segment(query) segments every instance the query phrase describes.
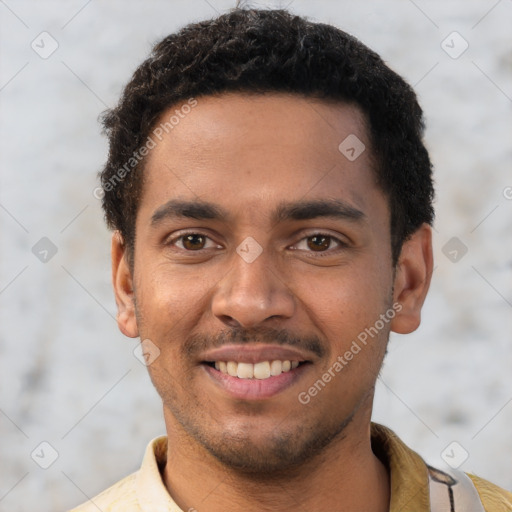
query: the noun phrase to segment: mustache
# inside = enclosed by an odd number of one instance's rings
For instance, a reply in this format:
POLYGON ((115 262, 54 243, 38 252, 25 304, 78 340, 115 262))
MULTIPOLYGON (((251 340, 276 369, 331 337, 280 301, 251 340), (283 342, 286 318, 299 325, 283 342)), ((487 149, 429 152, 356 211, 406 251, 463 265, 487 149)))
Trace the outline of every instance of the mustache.
POLYGON ((191 358, 204 351, 221 347, 230 344, 265 343, 270 344, 285 345, 311 352, 319 357, 323 357, 326 353, 326 348, 318 336, 314 335, 308 335, 306 336, 293 334, 284 329, 277 329, 266 327, 260 327, 251 329, 247 329, 240 327, 235 327, 229 330, 221 331, 214 335, 209 335, 197 333, 191 335, 184 341, 183 350, 185 356, 191 358))

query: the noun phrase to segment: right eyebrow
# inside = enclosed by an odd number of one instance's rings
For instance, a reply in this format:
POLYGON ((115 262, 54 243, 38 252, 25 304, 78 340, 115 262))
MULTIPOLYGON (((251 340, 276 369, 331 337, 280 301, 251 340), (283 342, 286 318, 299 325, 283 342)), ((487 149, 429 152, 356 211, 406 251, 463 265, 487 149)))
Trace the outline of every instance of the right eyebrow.
POLYGON ((230 217, 229 213, 219 206, 209 202, 201 201, 171 200, 158 208, 153 214, 151 218, 151 226, 156 226, 165 219, 174 218, 187 218, 199 220, 204 219, 214 219, 225 220, 230 217))

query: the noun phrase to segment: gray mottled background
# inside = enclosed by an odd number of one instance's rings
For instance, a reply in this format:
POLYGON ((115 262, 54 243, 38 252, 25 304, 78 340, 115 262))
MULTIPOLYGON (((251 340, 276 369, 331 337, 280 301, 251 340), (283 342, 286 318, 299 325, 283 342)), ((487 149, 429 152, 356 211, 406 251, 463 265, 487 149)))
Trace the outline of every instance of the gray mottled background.
MULTIPOLYGON (((147 441, 164 431, 160 403, 143 366, 132 354, 137 341, 124 338, 116 329, 114 301, 110 283, 109 234, 103 224, 99 201, 93 195, 97 174, 107 154, 97 118, 101 111, 115 103, 123 85, 157 40, 189 22, 213 16, 234 6, 234 1, 214 0, 162 1, 73 0, 68 2, 0 0, 0 162, 0 511, 58 511, 76 505, 137 468, 147 441)), ((512 174, 511 170, 512 42, 512 0, 444 1, 409 0, 349 2, 293 0, 288 9, 318 21, 330 22, 352 33, 381 54, 390 65, 416 87, 428 121, 426 140, 435 165, 438 192, 435 243, 436 267, 420 330, 410 336, 392 336, 389 354, 377 390, 374 419, 391 427, 429 462, 442 467, 448 462, 512 489, 512 174)), ((254 6, 285 6, 288 2, 252 2, 254 6)))

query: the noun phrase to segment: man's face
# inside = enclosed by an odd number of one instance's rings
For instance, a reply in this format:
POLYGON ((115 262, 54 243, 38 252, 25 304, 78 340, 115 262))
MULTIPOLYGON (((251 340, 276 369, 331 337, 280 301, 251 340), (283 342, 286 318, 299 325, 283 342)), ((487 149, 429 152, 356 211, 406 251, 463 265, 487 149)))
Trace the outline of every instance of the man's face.
MULTIPOLYGON (((218 97, 200 97, 197 106, 158 142, 146 161, 144 190, 137 217, 133 276, 128 275, 126 289, 135 306, 121 317, 120 328, 129 336, 139 336, 158 356, 149 367, 151 378, 163 401, 168 431, 199 452, 204 449, 229 466, 252 471, 284 469, 309 459, 340 434, 348 423, 369 421, 374 384, 384 355, 390 329, 399 315, 392 307, 400 292, 393 293, 395 273, 391 262, 390 215, 386 197, 376 184, 370 158, 370 145, 361 113, 354 107, 281 94, 257 95, 225 94, 218 97), (338 145, 350 135, 353 147, 356 136, 367 148, 354 161, 351 149, 341 152, 338 145)), ((164 113, 162 120, 166 122, 177 106, 164 113)))

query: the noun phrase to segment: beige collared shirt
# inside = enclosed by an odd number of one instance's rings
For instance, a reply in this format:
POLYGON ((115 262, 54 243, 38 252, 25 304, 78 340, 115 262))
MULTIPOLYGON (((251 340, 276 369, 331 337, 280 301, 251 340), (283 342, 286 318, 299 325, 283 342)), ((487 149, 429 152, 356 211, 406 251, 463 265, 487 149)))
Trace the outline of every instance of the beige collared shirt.
MULTIPOLYGON (((163 482, 160 471, 165 465, 167 454, 167 436, 162 436, 151 441, 147 447, 141 467, 138 471, 126 477, 94 498, 70 512, 144 512, 188 512, 179 508, 169 494, 163 482)), ((391 486, 390 512, 430 512, 428 468, 422 458, 407 446, 390 430, 373 422, 371 426, 372 446, 373 450, 389 467, 391 486)), ((502 489, 487 481, 472 475, 469 475, 477 490, 486 512, 512 512, 512 493, 502 489)))

